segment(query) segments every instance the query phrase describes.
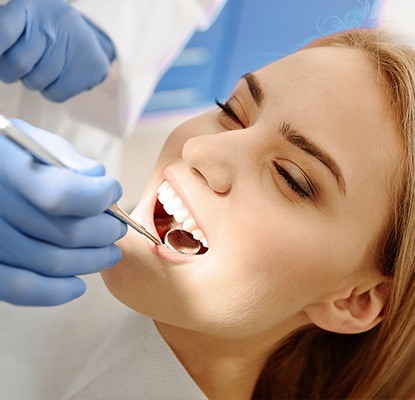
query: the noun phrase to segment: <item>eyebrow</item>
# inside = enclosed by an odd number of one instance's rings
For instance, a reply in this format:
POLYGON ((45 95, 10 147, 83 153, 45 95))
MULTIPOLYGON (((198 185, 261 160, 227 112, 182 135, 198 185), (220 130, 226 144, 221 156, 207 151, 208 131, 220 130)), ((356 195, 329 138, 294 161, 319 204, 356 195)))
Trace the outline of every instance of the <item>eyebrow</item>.
POLYGON ((262 89, 260 85, 255 76, 251 73, 247 73, 242 76, 242 77, 247 83, 250 92, 254 100, 258 107, 261 107, 264 96, 263 90, 262 89))
MULTIPOLYGON (((343 194, 346 195, 346 184, 340 167, 336 161, 326 152, 297 130, 293 128, 291 124, 284 122, 278 127, 278 133, 284 137, 289 142, 318 160, 329 169, 336 179, 338 187, 343 194)), ((261 107, 264 97, 264 93, 260 85, 255 76, 251 73, 245 73, 242 77, 247 82, 248 88, 254 100, 258 107, 261 107)))
POLYGON ((346 196, 346 186, 344 178, 340 167, 334 159, 322 149, 295 129, 288 123, 284 122, 279 125, 278 131, 286 140, 300 149, 319 160, 323 164, 329 169, 336 179, 339 188, 342 193, 346 196))

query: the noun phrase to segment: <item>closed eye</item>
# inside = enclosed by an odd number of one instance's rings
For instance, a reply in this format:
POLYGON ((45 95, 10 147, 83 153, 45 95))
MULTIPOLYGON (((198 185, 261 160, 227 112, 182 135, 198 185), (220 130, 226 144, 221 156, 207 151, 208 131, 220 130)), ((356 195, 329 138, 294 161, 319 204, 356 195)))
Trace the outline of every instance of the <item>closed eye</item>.
POLYGON ((307 183, 308 188, 305 188, 293 178, 291 174, 284 168, 278 164, 279 163, 274 162, 274 166, 289 188, 298 196, 302 198, 311 199, 315 199, 315 190, 307 183))
POLYGON ((225 103, 220 102, 217 98, 215 98, 215 102, 218 107, 222 110, 223 114, 229 118, 234 122, 235 122, 245 128, 245 127, 239 118, 227 102, 225 103))
MULTIPOLYGON (((316 196, 316 191, 311 182, 304 176, 305 183, 303 184, 299 183, 288 171, 276 162, 274 162, 274 166, 278 173, 283 179, 285 183, 295 194, 298 197, 314 201, 316 196)), ((244 124, 241 121, 233 109, 229 106, 228 102, 222 103, 215 97, 215 103, 221 110, 224 116, 228 118, 234 123, 245 128, 244 124)))

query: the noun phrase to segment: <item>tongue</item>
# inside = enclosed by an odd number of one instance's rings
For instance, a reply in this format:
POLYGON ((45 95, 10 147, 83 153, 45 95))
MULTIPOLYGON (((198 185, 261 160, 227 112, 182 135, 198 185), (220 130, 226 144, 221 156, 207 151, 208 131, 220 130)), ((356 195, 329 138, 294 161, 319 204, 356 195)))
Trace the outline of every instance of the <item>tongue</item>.
POLYGON ((157 232, 162 240, 164 240, 164 238, 167 232, 175 225, 175 221, 173 217, 169 216, 164 216, 166 217, 158 217, 154 219, 155 225, 157 232))

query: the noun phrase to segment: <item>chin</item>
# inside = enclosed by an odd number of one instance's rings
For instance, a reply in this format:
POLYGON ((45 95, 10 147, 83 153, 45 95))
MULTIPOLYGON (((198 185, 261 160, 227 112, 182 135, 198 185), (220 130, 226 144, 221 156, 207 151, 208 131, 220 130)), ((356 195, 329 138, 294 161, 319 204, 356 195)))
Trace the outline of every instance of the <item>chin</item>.
MULTIPOLYGON (((204 262, 210 253, 206 247, 202 246, 200 254, 191 256, 178 253, 165 247, 156 245, 130 227, 126 236, 116 243, 121 249, 123 254, 122 261, 112 268, 101 273, 104 282, 111 294, 122 303, 133 310, 148 317, 163 323, 192 329, 200 326, 205 316, 203 302, 199 298, 201 293, 195 293, 198 282, 195 277, 199 275, 204 262), (195 311, 194 307, 195 302, 200 304, 195 311)), ((174 178, 170 175, 156 174, 148 185, 140 202, 131 215, 136 220, 155 236, 162 238, 173 223, 177 223, 172 215, 167 215, 158 199, 160 195, 157 190, 165 180, 170 178, 174 183, 174 178)), ((173 184, 182 197, 179 185, 173 184)), ((187 208, 186 212, 193 210, 192 203, 187 208)), ((192 212, 197 220, 197 213, 192 212)), ((187 204, 186 199, 182 202, 187 204)))

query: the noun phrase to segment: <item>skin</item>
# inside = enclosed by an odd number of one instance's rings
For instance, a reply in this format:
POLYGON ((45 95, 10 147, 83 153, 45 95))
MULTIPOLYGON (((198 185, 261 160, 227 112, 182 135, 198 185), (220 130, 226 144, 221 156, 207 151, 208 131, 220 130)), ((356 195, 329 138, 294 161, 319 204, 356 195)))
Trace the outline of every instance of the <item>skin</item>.
POLYGON ((361 51, 353 49, 325 47, 306 49, 255 72, 253 77, 262 89, 263 100, 260 108, 255 102, 244 78, 238 83, 228 103, 240 122, 234 121, 218 108, 185 122, 174 131, 167 141, 141 201, 133 215, 147 227, 151 227, 150 206, 157 188, 167 177, 177 191, 186 197, 209 242, 209 250, 205 255, 164 258, 151 251, 152 244, 132 230, 119 244, 124 254, 123 260, 117 267, 102 273, 105 283, 114 296, 131 308, 154 319, 159 330, 193 378, 209 398, 245 399, 250 397, 264 363, 278 341, 294 330, 309 323, 340 333, 357 333, 370 329, 380 321, 387 279, 376 270, 375 257, 377 246, 387 227, 391 207, 388 194, 392 180, 402 174, 396 169, 402 152, 395 124, 388 107, 382 87, 370 62, 361 51), (288 123, 332 157, 341 169, 345 187, 342 192, 334 175, 321 161, 292 144, 277 131, 282 122, 288 123), (304 186, 306 175, 318 192, 313 200, 294 192, 275 164, 288 170, 304 186))

